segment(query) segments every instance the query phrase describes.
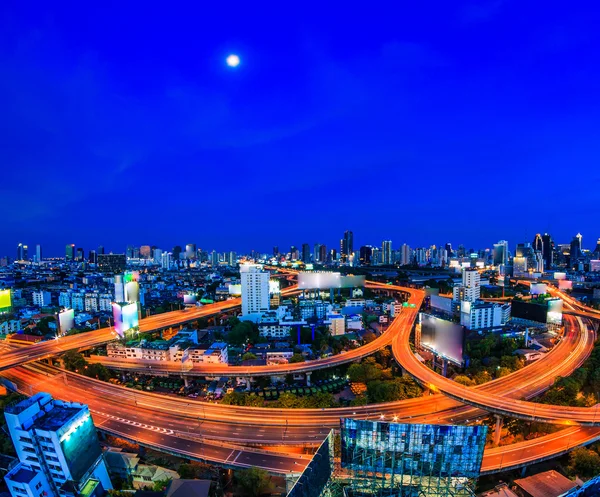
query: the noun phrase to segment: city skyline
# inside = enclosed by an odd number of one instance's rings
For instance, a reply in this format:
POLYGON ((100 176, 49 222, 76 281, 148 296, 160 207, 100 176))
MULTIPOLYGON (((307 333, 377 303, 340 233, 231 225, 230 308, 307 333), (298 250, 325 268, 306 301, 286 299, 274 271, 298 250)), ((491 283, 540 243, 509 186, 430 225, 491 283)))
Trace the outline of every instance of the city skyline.
POLYGON ((41 5, 33 15, 24 5, 7 6, 1 23, 3 86, 1 94, 3 139, 0 207, 5 213, 0 251, 12 253, 14 242, 60 246, 69 238, 86 248, 100 242, 111 248, 152 239, 156 245, 170 245, 173 240, 216 240, 223 247, 258 248, 267 234, 281 244, 332 240, 349 225, 366 242, 387 238, 422 245, 430 241, 433 222, 438 240, 460 240, 469 247, 490 243, 501 233, 506 240, 531 239, 540 230, 568 242, 573 232, 589 233, 599 213, 596 195, 598 148, 595 141, 598 67, 593 63, 598 41, 597 14, 578 4, 568 9, 488 1, 478 6, 465 2, 451 5, 409 5, 399 17, 366 9, 359 14, 321 6, 321 16, 271 11, 253 15, 243 9, 195 8, 162 12, 125 7, 118 14, 89 5, 76 10, 41 5), (240 65, 227 66, 226 56, 237 53, 240 65), (578 203, 558 209, 553 206, 574 198, 578 203), (460 215, 451 214, 456 203, 461 203, 460 215), (224 220, 240 221, 224 229, 224 220))
MULTIPOLYGON (((187 244, 193 244, 198 249, 209 253, 213 251, 220 253, 232 251, 242 254, 249 254, 253 251, 262 254, 271 254, 273 247, 277 247, 282 255, 288 253, 291 247, 295 247, 301 253, 302 244, 306 243, 310 246, 311 252, 315 245, 324 245, 328 252, 333 249, 340 255, 340 246, 344 238, 344 232, 339 240, 327 243, 322 240, 311 242, 293 242, 288 244, 274 243, 270 245, 263 243, 258 247, 244 249, 240 250, 239 247, 215 247, 216 243, 203 245, 189 240, 184 243, 169 243, 162 245, 151 243, 127 243, 119 247, 111 247, 100 243, 89 246, 81 246, 76 243, 69 243, 49 248, 43 243, 29 244, 23 241, 17 243, 10 249, 0 253, 0 257, 14 257, 13 252, 18 252, 21 244, 28 248, 28 259, 32 259, 36 254, 36 247, 40 245, 46 258, 56 258, 65 257, 65 247, 73 245, 75 250, 84 250, 84 258, 88 257, 89 251, 97 251, 99 247, 103 248, 105 253, 125 254, 128 248, 154 247, 169 252, 178 245, 185 254, 187 244)), ((390 239, 382 236, 380 241, 363 242, 361 237, 357 238, 360 243, 354 244, 353 253, 358 254, 361 247, 366 246, 381 249, 383 244, 391 240, 391 250, 399 250, 405 244, 412 248, 429 248, 433 246, 443 248, 449 243, 455 251, 461 245, 467 250, 488 250, 492 251, 495 244, 506 239, 499 237, 483 245, 475 246, 467 245, 459 240, 434 243, 428 242, 421 244, 411 243, 407 241, 390 239)), ((520 243, 528 243, 532 245, 537 234, 544 235, 549 234, 555 245, 563 244, 568 245, 581 234, 583 239, 581 249, 593 252, 600 243, 600 237, 583 236, 579 231, 563 240, 556 239, 552 233, 538 232, 529 239, 522 238, 508 241, 508 250, 512 253, 520 243)))

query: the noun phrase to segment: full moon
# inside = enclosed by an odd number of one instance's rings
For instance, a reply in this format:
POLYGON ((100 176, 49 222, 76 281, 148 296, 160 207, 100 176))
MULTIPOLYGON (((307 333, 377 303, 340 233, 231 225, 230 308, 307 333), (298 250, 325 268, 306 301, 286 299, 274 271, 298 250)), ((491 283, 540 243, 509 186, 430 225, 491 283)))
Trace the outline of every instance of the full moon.
POLYGON ((226 62, 228 66, 233 67, 235 67, 239 65, 240 61, 240 59, 238 55, 232 54, 226 58, 226 62))

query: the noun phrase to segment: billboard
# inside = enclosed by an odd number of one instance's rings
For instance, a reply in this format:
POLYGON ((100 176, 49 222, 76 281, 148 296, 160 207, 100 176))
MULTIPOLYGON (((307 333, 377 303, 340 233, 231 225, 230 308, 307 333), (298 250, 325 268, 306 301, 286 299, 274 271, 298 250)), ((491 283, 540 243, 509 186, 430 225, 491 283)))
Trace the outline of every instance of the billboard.
POLYGON ((546 294, 548 293, 547 289, 547 285, 543 283, 531 283, 530 287, 530 291, 531 295, 539 295, 546 294))
POLYGON ((462 365, 463 361, 463 357, 464 339, 465 335, 463 326, 441 318, 425 313, 419 313, 419 322, 421 326, 421 346, 430 351, 458 365, 462 365))
POLYGON ((562 325, 562 319, 563 301, 559 297, 554 299, 547 299, 547 318, 546 322, 549 324, 555 324, 562 325))
POLYGON ((112 303, 113 309, 114 326, 115 330, 120 337, 123 337, 127 332, 133 328, 137 328, 139 324, 137 304, 133 303, 122 305, 118 303, 112 303))
POLYGON ((361 287, 365 285, 365 276, 357 276, 351 275, 347 276, 343 276, 339 273, 335 272, 298 272, 298 289, 320 289, 343 288, 348 288, 361 287))
POLYGON ((195 305, 197 301, 197 297, 196 294, 184 294, 183 296, 183 300, 185 305, 195 305))
POLYGON ((124 291, 125 301, 130 303, 134 303, 139 301, 139 284, 135 281, 130 281, 125 284, 124 291))
POLYGON ((63 451, 64 457, 71 474, 71 478, 76 481, 81 479, 100 456, 102 452, 98 439, 96 429, 88 412, 83 418, 76 418, 69 426, 68 430, 60 439, 60 445, 63 451))
POLYGON ((488 427, 482 425, 466 426, 392 423, 341 418, 341 466, 350 470, 386 473, 399 476, 439 478, 475 478, 479 476, 488 427))
POLYGON ((511 314, 513 318, 518 318, 542 323, 546 323, 547 315, 547 306, 542 304, 530 303, 518 300, 512 300, 511 314))
POLYGON ((269 280, 269 293, 272 294, 279 294, 280 292, 280 282, 277 280, 269 280))
POLYGON ((7 289, 5 290, 0 290, 0 313, 6 312, 10 312, 12 307, 11 289, 7 289))
POLYGON ((436 295, 431 295, 430 300, 430 304, 432 308, 440 310, 447 313, 452 313, 452 299, 447 297, 443 297, 436 295))
POLYGON ((59 331, 61 335, 63 335, 75 327, 74 318, 74 309, 66 309, 58 314, 59 327, 59 331))
POLYGON ((573 287, 573 282, 569 280, 559 280, 558 282, 558 286, 559 290, 571 290, 573 287))
POLYGON ((557 280, 562 280, 566 279, 566 273, 564 272, 555 272, 554 275, 554 279, 557 280))
POLYGON ((232 295, 241 295, 241 284, 229 284, 228 289, 229 294, 232 295))

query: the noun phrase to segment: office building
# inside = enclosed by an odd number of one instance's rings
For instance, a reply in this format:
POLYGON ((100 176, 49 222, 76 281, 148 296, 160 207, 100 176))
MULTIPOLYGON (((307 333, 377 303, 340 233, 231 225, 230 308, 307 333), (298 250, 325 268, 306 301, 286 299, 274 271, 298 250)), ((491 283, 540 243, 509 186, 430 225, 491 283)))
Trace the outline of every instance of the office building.
POLYGON ((196 244, 188 244, 186 245, 185 254, 185 258, 188 259, 193 260, 191 259, 196 259, 197 254, 196 249, 196 244))
POLYGON ((474 302, 480 298, 480 275, 476 268, 465 268, 462 273, 462 284, 454 287, 453 290, 453 300, 456 302, 466 301, 470 302, 474 302))
POLYGON ((321 263, 325 262, 321 257, 321 249, 322 245, 318 243, 316 243, 313 248, 313 262, 316 263, 321 263))
POLYGON ((76 251, 76 261, 79 262, 83 262, 84 260, 84 252, 83 248, 77 248, 76 251))
POLYGON ((100 271, 109 272, 120 273, 124 271, 126 267, 126 254, 98 254, 97 258, 98 262, 98 268, 100 271))
POLYGON ((494 266, 506 265, 508 261, 508 242, 504 239, 493 245, 493 262, 494 266))
POLYGON ((549 270, 553 265, 554 243, 551 236, 546 232, 542 237, 543 248, 542 253, 543 258, 545 270, 549 270))
POLYGON ((256 313, 270 309, 269 292, 269 286, 270 272, 262 271, 260 265, 244 264, 240 266, 242 308, 242 315, 246 315, 256 313))
POLYGON ((19 243, 17 247, 17 255, 16 260, 19 261, 24 261, 28 260, 28 246, 21 243, 19 243))
POLYGON ((171 269, 173 261, 172 256, 172 254, 167 252, 163 252, 161 256, 161 266, 162 268, 167 270, 171 269))
POLYGON ((97 254, 105 254, 104 246, 100 245, 97 250, 97 254))
POLYGON ((517 277, 528 276, 528 259, 523 256, 515 256, 513 259, 513 276, 517 277))
POLYGON ((407 265, 411 264, 412 260, 412 252, 411 248, 407 244, 403 244, 401 250, 401 259, 400 261, 401 265, 407 265))
POLYGON ((157 265, 161 265, 162 263, 162 257, 163 253, 162 249, 154 248, 152 255, 153 262, 157 265))
POLYGON ((5 409, 5 416, 8 429, 20 462, 7 473, 5 480, 13 497, 41 497, 102 496, 112 487, 95 428, 87 406, 80 404, 54 400, 48 393, 39 393, 5 409))
POLYGON ((310 247, 308 243, 303 243, 302 246, 302 262, 306 263, 310 263, 311 261, 311 254, 310 247))
POLYGON ((139 254, 140 258, 146 259, 150 259, 151 257, 151 247, 147 245, 142 245, 139 250, 139 254))
POLYGON ((341 262, 348 262, 349 257, 353 252, 353 232, 348 230, 344 232, 344 236, 340 242, 340 252, 341 262))
POLYGON ((383 241, 382 244, 382 264, 385 265, 389 265, 393 264, 392 257, 392 242, 388 240, 389 241, 383 241))
POLYGON ((372 258, 373 248, 372 246, 361 246, 359 250, 359 261, 361 265, 370 265, 371 263, 372 258))
POLYGON ((582 236, 579 232, 572 240, 570 246, 570 265, 573 266, 581 259, 583 255, 582 248, 582 236))
POLYGON ((274 246, 273 249, 273 256, 275 257, 279 256, 279 250, 278 246, 274 246))
POLYGON ((42 261, 42 248, 40 244, 38 244, 36 245, 36 249, 35 262, 37 263, 41 263, 42 261))
POLYGON ((94 250, 90 250, 88 254, 88 261, 93 264, 96 264, 97 262, 97 252, 94 250))
POLYGON ((73 244, 67 244, 65 250, 65 260, 66 262, 70 262, 74 261, 75 257, 75 245, 73 244))
POLYGON ((231 267, 235 267, 237 264, 237 255, 235 251, 230 251, 228 254, 228 265, 231 267))

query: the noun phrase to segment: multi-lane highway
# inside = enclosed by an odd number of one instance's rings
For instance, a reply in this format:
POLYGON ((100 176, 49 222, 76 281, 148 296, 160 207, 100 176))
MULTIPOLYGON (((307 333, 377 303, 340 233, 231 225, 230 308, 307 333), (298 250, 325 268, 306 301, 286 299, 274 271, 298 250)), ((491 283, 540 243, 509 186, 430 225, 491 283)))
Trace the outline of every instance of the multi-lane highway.
MULTIPOLYGON (((177 441, 165 439, 160 442, 163 450, 185 451, 183 444, 198 443, 188 440, 202 434, 204 458, 226 464, 236 464, 241 461, 254 461, 263 451, 241 449, 237 444, 317 444, 330 429, 338 425, 340 416, 351 416, 370 419, 402 420, 416 422, 452 423, 470 421, 487 415, 487 411, 463 405, 439 394, 407 401, 344 409, 310 410, 250 408, 218 405, 162 396, 145 392, 136 392, 73 374, 54 371, 37 372, 17 368, 3 374, 19 384, 23 391, 39 389, 55 390, 55 396, 85 402, 92 406, 97 401, 111 412, 93 409, 102 427, 112 427, 114 432, 135 431, 133 438, 142 437, 141 442, 152 446, 155 433, 149 427, 165 430, 160 436, 177 438, 177 441), (223 446, 214 439, 227 440, 234 445, 223 446), (210 458, 206 453, 214 444, 218 447, 210 458), (224 449, 231 450, 226 456, 224 449), (68 387, 63 384, 66 379, 68 387)), ((469 390, 486 398, 529 398, 548 388, 557 375, 568 375, 585 360, 593 344, 593 335, 580 319, 566 318, 566 332, 563 340, 544 359, 510 375, 469 390)), ((599 429, 578 427, 566 429, 538 440, 487 451, 484 460, 484 471, 492 471, 525 463, 552 455, 598 438, 599 429)), ((424 295, 416 290, 369 282, 371 288, 387 291, 408 293, 415 308, 407 307, 382 336, 397 349, 401 338, 403 348, 410 349, 404 339, 410 331, 424 295)), ((289 470, 289 460, 279 462, 265 458, 269 470, 281 472, 289 470)), ((428 382, 433 391, 444 391, 437 386, 439 376, 434 373, 436 382, 428 382)), ((304 459, 300 459, 293 466, 302 466, 304 459)), ((38 368, 47 366, 28 366, 38 368)))

